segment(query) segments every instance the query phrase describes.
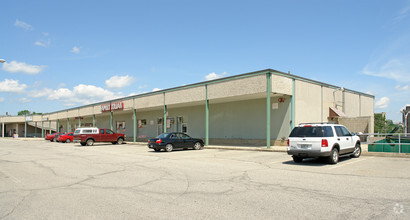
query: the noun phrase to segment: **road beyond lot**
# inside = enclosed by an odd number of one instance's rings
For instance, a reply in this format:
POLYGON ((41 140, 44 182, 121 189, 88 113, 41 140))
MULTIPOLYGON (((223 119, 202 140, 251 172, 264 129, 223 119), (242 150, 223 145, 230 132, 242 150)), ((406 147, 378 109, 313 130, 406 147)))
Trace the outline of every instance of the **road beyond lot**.
POLYGON ((0 139, 0 219, 410 219, 410 158, 362 157, 355 159, 343 159, 336 165, 330 165, 318 160, 311 160, 296 165, 287 153, 206 149, 198 151, 192 150, 168 152, 155 152, 142 145, 122 145, 100 144, 90 147, 41 141, 25 141, 9 139, 0 139))

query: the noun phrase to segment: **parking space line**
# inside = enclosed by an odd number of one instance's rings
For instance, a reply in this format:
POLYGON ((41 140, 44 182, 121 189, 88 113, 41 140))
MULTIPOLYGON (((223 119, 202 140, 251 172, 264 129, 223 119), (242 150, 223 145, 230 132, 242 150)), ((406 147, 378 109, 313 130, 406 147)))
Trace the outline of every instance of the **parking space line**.
POLYGON ((328 167, 329 170, 332 169, 343 167, 343 166, 353 164, 358 162, 365 161, 365 160, 375 158, 373 157, 368 157, 370 158, 365 158, 358 160, 354 160, 354 161, 343 164, 338 165, 330 167, 329 169, 328 167))

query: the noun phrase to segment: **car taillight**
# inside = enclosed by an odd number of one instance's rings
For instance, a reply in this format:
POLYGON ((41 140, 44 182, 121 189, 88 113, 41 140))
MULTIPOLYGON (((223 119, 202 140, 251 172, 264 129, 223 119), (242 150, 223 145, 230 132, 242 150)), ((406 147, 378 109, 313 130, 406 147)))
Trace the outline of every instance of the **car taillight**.
POLYGON ((162 142, 161 139, 159 139, 155 142, 157 143, 161 143, 162 142))
POLYGON ((287 146, 289 146, 289 138, 287 141, 287 146))
POLYGON ((322 147, 328 147, 328 143, 327 139, 322 139, 322 147))

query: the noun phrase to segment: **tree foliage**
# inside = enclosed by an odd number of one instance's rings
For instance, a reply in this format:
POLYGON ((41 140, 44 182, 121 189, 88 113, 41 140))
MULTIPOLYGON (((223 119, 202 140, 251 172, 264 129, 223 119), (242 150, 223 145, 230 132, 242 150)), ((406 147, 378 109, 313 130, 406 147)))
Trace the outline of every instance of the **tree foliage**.
POLYGON ((374 121, 374 131, 377 133, 388 133, 394 130, 394 128, 398 127, 398 130, 394 133, 402 133, 403 131, 402 127, 400 125, 394 124, 392 120, 388 119, 387 119, 381 114, 375 114, 374 121))
POLYGON ((22 110, 18 112, 18 115, 41 115, 42 113, 31 112, 28 110, 22 110))

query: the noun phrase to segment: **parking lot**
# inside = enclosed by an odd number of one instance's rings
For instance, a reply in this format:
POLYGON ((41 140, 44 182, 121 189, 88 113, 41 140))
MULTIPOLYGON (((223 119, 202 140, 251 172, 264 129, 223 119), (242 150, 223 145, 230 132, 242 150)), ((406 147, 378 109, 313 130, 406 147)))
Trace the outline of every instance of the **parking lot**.
POLYGON ((329 165, 319 160, 309 160, 296 165, 287 153, 275 152, 243 151, 212 149, 196 150, 178 150, 171 152, 155 152, 144 145, 125 144, 121 145, 97 144, 91 147, 42 141, 28 141, 8 139, 0 139, 0 219, 286 219, 410 219, 410 158, 373 157, 365 156, 355 159, 345 158, 335 165, 329 165))

